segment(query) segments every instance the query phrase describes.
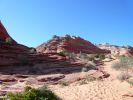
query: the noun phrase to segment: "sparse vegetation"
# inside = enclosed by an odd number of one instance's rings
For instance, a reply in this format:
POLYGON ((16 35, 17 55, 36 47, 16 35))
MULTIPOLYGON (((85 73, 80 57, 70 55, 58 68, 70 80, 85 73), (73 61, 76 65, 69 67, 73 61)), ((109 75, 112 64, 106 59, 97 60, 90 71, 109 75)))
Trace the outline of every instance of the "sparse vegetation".
POLYGON ((114 63, 112 64, 112 68, 116 70, 119 70, 123 68, 123 65, 119 62, 114 63))
POLYGON ((69 59, 73 59, 74 60, 79 59, 84 61, 88 61, 101 60, 105 59, 105 54, 91 54, 81 53, 81 52, 76 54, 76 53, 71 52, 73 53, 69 52, 68 52, 64 50, 65 51, 63 51, 59 53, 61 56, 68 57, 69 59))
POLYGON ((64 50, 65 51, 63 51, 59 53, 61 56, 68 57, 70 59, 75 60, 77 56, 75 53, 71 53, 64 50))
POLYGON ((126 57, 123 56, 119 57, 119 62, 114 63, 112 66, 112 68, 117 69, 115 70, 119 70, 127 74, 132 71, 133 71, 133 57, 126 57))
POLYGON ((129 78, 127 81, 132 87, 133 85, 133 78, 129 78))
POLYGON ((88 81, 89 82, 97 80, 97 78, 93 76, 89 75, 86 77, 87 82, 88 81))
POLYGON ((82 85, 86 84, 90 82, 98 80, 97 78, 91 75, 87 75, 89 76, 86 76, 86 78, 80 81, 79 84, 82 85))
POLYGON ((13 41, 12 40, 9 36, 8 38, 6 38, 5 42, 6 44, 11 45, 13 41))
POLYGON ((78 83, 81 85, 87 84, 87 81, 85 79, 83 80, 82 80, 78 83))
POLYGON ((68 83, 66 81, 62 80, 61 80, 57 83, 60 85, 64 87, 64 86, 68 86, 68 83))
POLYGON ((57 98, 55 94, 45 86, 41 87, 37 89, 27 86, 23 92, 18 93, 14 94, 15 93, 8 93, 7 96, 7 100, 57 100, 57 98))
POLYGON ((87 61, 85 65, 82 69, 82 72, 86 72, 92 69, 96 69, 96 65, 92 62, 88 61, 88 63, 87 61))
POLYGON ((117 78, 121 81, 126 81, 132 85, 133 85, 133 79, 132 75, 133 69, 133 57, 129 57, 121 56, 119 58, 119 62, 114 63, 112 66, 112 69, 113 67, 116 71, 117 70, 121 71, 121 73, 117 78))
POLYGON ((126 81, 131 77, 130 75, 126 74, 119 74, 121 75, 117 76, 117 79, 121 81, 121 82, 126 81))

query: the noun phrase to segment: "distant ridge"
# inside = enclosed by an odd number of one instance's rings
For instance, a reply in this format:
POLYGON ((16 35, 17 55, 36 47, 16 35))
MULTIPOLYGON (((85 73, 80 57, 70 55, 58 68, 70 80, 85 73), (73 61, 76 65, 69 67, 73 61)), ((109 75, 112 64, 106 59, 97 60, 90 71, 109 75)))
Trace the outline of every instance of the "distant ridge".
POLYGON ((110 50, 111 52, 111 54, 116 55, 122 55, 129 56, 133 55, 133 47, 131 46, 120 46, 114 45, 107 43, 103 44, 97 44, 96 46, 102 49, 110 50))

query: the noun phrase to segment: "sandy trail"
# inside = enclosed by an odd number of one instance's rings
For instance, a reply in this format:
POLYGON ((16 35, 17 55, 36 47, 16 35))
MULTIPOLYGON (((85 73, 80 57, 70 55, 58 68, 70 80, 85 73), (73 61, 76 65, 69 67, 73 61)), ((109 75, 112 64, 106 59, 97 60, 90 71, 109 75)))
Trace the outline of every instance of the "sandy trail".
POLYGON ((116 61, 111 61, 113 62, 108 62, 103 66, 104 70, 110 74, 110 77, 106 79, 105 79, 102 81, 98 81, 90 82, 89 84, 73 86, 61 87, 57 86, 52 87, 52 90, 63 100, 133 100, 133 98, 126 98, 122 97, 122 95, 128 92, 130 91, 128 90, 132 90, 131 89, 128 83, 124 82, 119 82, 116 78, 119 73, 120 72, 118 72, 114 70, 112 70, 111 65, 116 61))

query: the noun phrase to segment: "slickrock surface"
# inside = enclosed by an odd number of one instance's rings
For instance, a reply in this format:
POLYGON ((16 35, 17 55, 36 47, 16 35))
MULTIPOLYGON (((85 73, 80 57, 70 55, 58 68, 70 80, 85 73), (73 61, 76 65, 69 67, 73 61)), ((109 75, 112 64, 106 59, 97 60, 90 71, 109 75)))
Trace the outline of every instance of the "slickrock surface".
POLYGON ((128 56, 133 55, 133 47, 129 46, 119 46, 108 44, 100 44, 96 45, 96 46, 102 49, 110 50, 111 52, 111 54, 116 55, 124 55, 128 56))
POLYGON ((42 44, 36 48, 37 50, 37 52, 46 53, 58 53, 64 51, 79 53, 81 53, 79 52, 91 54, 98 53, 109 53, 109 51, 107 50, 103 50, 97 47, 90 42, 79 37, 67 35, 63 36, 65 37, 61 37, 54 35, 56 36, 52 36, 54 37, 46 43, 42 44))

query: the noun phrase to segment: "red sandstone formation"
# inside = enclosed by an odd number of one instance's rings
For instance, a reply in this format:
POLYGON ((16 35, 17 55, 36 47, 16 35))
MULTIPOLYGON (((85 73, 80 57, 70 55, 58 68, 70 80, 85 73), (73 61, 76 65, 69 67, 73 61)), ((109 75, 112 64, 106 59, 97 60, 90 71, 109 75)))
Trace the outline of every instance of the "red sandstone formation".
POLYGON ((23 45, 19 44, 14 40, 10 36, 1 22, 0 23, 0 66, 10 66, 15 64, 19 62, 18 59, 20 56, 24 56, 28 54, 29 50, 29 48, 23 45), (7 44, 6 41, 6 39, 9 39, 10 38, 12 42, 11 44, 7 44))
POLYGON ((58 53, 64 51, 72 52, 77 53, 81 53, 79 52, 91 54, 98 53, 109 53, 109 51, 105 50, 103 50, 97 47, 90 42, 79 37, 67 35, 63 36, 65 37, 61 37, 54 35, 56 36, 52 36, 54 37, 46 43, 45 43, 41 45, 36 48, 37 50, 37 52, 46 53, 58 53))
POLYGON ((0 20, 0 41, 6 41, 6 39, 11 38, 12 39, 12 43, 15 44, 17 44, 17 42, 10 37, 10 36, 1 22, 0 20))
MULTIPOLYGON (((23 45, 19 44, 15 41, 13 39, 13 44, 6 44, 5 42, 6 38, 11 38, 2 24, 0 22, 0 40, 1 38, 0 45, 0 74, 40 74, 53 73, 57 73, 59 72, 64 73, 76 71, 81 71, 81 70, 83 66, 82 64, 76 63, 74 61, 73 65, 72 62, 68 60, 66 60, 66 58, 61 56, 57 54, 56 55, 50 54, 37 54, 35 49, 33 48, 31 48, 31 49, 23 45), (39 64, 41 65, 38 65, 39 64)), ((8 81, 15 81, 13 80, 12 79, 8 81)))

